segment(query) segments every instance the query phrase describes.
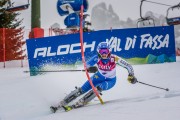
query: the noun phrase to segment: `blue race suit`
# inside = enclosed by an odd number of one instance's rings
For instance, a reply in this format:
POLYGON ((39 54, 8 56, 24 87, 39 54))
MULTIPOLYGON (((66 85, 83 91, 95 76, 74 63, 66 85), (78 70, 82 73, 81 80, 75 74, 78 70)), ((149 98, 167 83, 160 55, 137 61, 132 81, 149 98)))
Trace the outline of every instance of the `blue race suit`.
MULTIPOLYGON (((108 90, 112 88, 115 85, 116 81, 116 64, 117 64, 127 69, 129 74, 134 75, 134 72, 132 66, 126 62, 126 61, 119 57, 115 55, 111 55, 110 58, 106 59, 101 59, 96 55, 95 55, 85 64, 87 64, 87 68, 96 64, 98 68, 98 70, 91 78, 92 82, 96 88, 98 86, 103 90, 108 90)), ((92 88, 89 82, 90 81, 86 81, 81 88, 82 88, 83 93, 84 93, 88 91, 92 88)))

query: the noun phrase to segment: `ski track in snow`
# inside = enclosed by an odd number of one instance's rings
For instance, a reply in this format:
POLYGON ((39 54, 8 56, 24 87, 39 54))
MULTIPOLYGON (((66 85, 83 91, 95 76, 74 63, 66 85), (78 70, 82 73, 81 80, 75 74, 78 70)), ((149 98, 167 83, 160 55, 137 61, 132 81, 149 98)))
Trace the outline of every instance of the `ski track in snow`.
POLYGON ((70 111, 71 112, 65 112, 62 110, 58 110, 58 113, 52 114, 49 108, 52 104, 59 102, 65 95, 65 93, 68 93, 74 89, 74 86, 81 86, 85 81, 86 77, 83 72, 71 73, 50 73, 34 77, 31 77, 27 74, 23 73, 24 70, 29 68, 12 68, 0 69, 0 77, 1 75, 0 84, 0 120, 63 120, 67 119, 80 120, 93 120, 91 119, 98 120, 98 119, 109 120, 109 119, 116 120, 122 119, 123 120, 157 120, 161 119, 166 120, 179 120, 180 116, 179 114, 180 108, 180 90, 179 83, 180 85, 179 77, 180 61, 180 57, 177 57, 177 62, 173 63, 158 64, 150 65, 134 65, 135 73, 139 81, 162 87, 168 87, 171 91, 166 91, 139 84, 132 85, 127 82, 127 72, 124 68, 118 67, 117 70, 117 77, 118 79, 115 87, 108 91, 103 91, 102 99, 104 100, 105 104, 102 106, 97 98, 85 107, 70 111), (77 78, 78 75, 78 80, 74 80, 77 78))
POLYGON ((119 103, 120 101, 120 103, 124 102, 122 103, 127 102, 139 102, 151 100, 163 98, 167 98, 178 97, 180 96, 180 91, 174 91, 170 92, 162 94, 156 94, 145 96, 138 97, 132 98, 125 98, 113 100, 107 101, 105 102, 109 104, 114 103, 119 103))

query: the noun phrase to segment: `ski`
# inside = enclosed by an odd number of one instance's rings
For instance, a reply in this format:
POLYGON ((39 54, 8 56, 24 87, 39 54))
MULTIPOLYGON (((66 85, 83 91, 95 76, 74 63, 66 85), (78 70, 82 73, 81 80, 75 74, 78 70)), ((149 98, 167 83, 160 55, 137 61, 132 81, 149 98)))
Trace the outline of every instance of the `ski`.
MULTIPOLYGON (((93 90, 91 90, 80 99, 72 105, 66 105, 75 99, 82 94, 81 89, 77 88, 75 90, 70 93, 70 94, 65 97, 63 101, 61 101, 61 103, 58 107, 54 106, 51 106, 50 108, 53 113, 55 113, 58 109, 62 108, 67 112, 72 110, 73 109, 79 108, 84 106, 88 104, 90 101, 96 97, 96 95, 93 90)), ((102 95, 101 93, 101 89, 99 89, 97 88, 98 93, 101 95, 102 95)))
POLYGON ((72 105, 68 105, 59 107, 51 106, 50 109, 52 113, 56 113, 58 110, 62 108, 62 110, 65 110, 63 111, 68 112, 74 109, 80 108, 83 107, 89 106, 90 102, 89 102, 85 104, 77 104, 77 103, 72 105))
MULTIPOLYGON (((76 109, 84 106, 85 105, 80 106, 76 106, 74 105, 70 106, 66 105, 68 106, 64 106, 60 107, 64 109, 63 110, 66 112, 73 110, 71 109, 76 109)), ((59 111, 59 108, 57 107, 51 106, 50 109, 52 113, 56 113, 58 109, 59 111)))
POLYGON ((74 109, 80 108, 83 107, 88 104, 89 103, 85 104, 80 104, 82 105, 76 104, 68 106, 62 106, 65 111, 68 112, 74 109))

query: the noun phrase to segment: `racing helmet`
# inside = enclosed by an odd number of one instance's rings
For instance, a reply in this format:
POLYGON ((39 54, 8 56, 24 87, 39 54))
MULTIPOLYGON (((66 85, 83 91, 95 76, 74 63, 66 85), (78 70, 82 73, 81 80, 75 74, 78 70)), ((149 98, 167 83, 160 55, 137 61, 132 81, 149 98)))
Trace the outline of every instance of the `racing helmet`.
POLYGON ((98 44, 97 49, 98 57, 102 59, 109 59, 111 55, 111 50, 110 45, 106 42, 102 42, 98 44))

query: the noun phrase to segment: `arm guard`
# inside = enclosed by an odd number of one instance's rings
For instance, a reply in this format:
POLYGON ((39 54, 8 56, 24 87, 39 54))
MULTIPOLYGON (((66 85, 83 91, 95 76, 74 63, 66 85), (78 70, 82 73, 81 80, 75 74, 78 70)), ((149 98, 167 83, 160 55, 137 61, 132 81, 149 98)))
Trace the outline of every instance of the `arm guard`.
POLYGON ((134 75, 134 71, 133 68, 128 62, 117 56, 116 55, 116 60, 117 64, 127 69, 129 74, 130 75, 134 75))

